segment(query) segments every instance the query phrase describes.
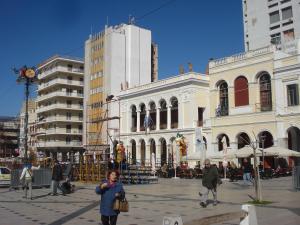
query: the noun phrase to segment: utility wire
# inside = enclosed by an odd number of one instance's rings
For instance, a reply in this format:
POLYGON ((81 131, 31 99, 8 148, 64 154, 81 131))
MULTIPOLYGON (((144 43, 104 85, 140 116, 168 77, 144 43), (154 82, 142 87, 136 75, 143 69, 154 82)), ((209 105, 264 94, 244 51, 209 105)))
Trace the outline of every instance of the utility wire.
POLYGON ((135 20, 137 21, 141 20, 150 15, 169 5, 175 2, 177 0, 171 0, 167 1, 161 5, 159 7, 152 10, 141 16, 136 18, 135 20))

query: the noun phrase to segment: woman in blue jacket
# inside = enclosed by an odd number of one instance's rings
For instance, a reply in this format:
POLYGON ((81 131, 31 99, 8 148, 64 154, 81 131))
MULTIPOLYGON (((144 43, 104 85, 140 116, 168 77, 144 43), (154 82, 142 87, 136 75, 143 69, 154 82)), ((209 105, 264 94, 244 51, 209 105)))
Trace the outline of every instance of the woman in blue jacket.
POLYGON ((119 197, 120 198, 125 198, 125 194, 122 183, 117 182, 119 175, 120 174, 116 171, 110 171, 107 176, 107 180, 104 180, 100 185, 96 187, 96 193, 101 195, 100 211, 102 224, 105 225, 116 225, 117 221, 118 214, 121 213, 117 210, 113 210, 113 205, 115 198, 119 197))

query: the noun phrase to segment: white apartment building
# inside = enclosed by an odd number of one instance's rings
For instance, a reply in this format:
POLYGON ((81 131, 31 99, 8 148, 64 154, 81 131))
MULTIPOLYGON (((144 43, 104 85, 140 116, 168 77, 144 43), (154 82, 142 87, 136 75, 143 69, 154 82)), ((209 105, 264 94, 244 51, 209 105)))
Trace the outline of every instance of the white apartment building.
POLYGON ((211 134, 210 130, 209 93, 209 76, 193 72, 188 73, 157 81, 152 83, 139 86, 122 91, 118 97, 120 99, 121 117, 121 132, 120 141, 124 144, 130 163, 137 163, 143 165, 149 165, 154 152, 156 165, 162 165, 166 163, 172 164, 178 153, 178 147, 176 146, 175 139, 178 133, 184 136, 187 144, 187 155, 184 161, 188 161, 190 166, 195 165, 197 161, 201 161, 205 157, 206 151, 200 151, 204 149, 211 149, 210 144, 211 134), (145 118, 151 118, 151 125, 145 128, 145 118))
POLYGON ((83 116, 83 108, 84 66, 82 60, 69 57, 55 56, 38 65, 39 72, 38 77, 39 82, 37 90, 38 94, 36 102, 37 106, 36 112, 37 114, 37 127, 38 151, 42 151, 48 156, 52 154, 53 157, 58 157, 58 159, 66 160, 68 152, 72 154, 82 150, 83 116))
MULTIPOLYGON (((152 44, 151 35, 151 31, 131 24, 122 24, 115 26, 107 27, 102 31, 94 35, 90 35, 89 39, 85 42, 85 94, 84 103, 85 107, 84 118, 84 145, 88 149, 89 145, 94 150, 101 150, 101 146, 107 144, 107 127, 109 134, 113 136, 119 134, 119 125, 117 120, 111 120, 107 123, 100 120, 106 117, 107 106, 105 105, 107 101, 107 96, 115 96, 119 95, 120 91, 137 86, 149 83, 157 78, 157 46, 152 44)), ((118 116, 118 106, 109 103, 108 108, 108 117, 118 116)))
POLYGON ((300 38, 300 7, 299 0, 242 0, 243 10, 244 39, 245 51, 253 50, 267 46, 271 43, 277 45, 278 50, 288 48, 288 51, 294 51, 290 49, 290 45, 294 45, 293 41, 300 38))

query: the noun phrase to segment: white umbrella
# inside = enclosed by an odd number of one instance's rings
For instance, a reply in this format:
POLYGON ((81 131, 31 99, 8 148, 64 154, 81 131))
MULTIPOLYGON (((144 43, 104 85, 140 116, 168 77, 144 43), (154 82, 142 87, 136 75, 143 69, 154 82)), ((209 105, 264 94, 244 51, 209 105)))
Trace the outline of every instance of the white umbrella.
MULTIPOLYGON (((244 147, 237 150, 234 154, 236 158, 243 158, 252 157, 254 153, 253 148, 248 145, 245 145, 244 147)), ((256 149, 256 156, 262 156, 262 154, 261 149, 256 149)))
POLYGON ((269 155, 281 157, 300 157, 300 152, 295 151, 287 149, 287 148, 277 146, 273 146, 265 149, 264 150, 265 155, 269 156, 269 155))
POLYGON ((224 159, 224 155, 226 154, 226 159, 233 159, 237 157, 235 156, 236 150, 233 150, 229 148, 227 148, 227 152, 225 153, 224 151, 220 151, 216 153, 215 154, 208 157, 209 159, 222 160, 224 159))

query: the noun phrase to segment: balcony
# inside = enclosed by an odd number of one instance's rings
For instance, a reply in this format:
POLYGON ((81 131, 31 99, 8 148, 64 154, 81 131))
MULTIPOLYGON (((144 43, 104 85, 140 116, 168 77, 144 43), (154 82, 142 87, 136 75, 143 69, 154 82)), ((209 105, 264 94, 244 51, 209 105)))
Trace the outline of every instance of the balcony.
POLYGON ((45 112, 52 110, 59 109, 76 110, 78 110, 82 111, 83 109, 83 105, 75 104, 69 105, 71 104, 51 104, 53 105, 39 107, 36 111, 36 113, 40 113, 45 112))
POLYGON ((37 136, 54 135, 79 135, 81 136, 83 132, 82 133, 82 129, 78 129, 74 128, 75 129, 58 128, 54 129, 56 128, 45 129, 39 128, 37 132, 37 136))
POLYGON ((82 81, 74 80, 70 80, 58 78, 56 79, 54 79, 50 81, 43 83, 41 83, 38 87, 38 91, 49 88, 49 87, 53 87, 53 86, 62 84, 76 86, 82 87, 84 86, 84 82, 82 81))
POLYGON ((37 144, 38 148, 57 147, 68 147, 66 148, 75 147, 82 147, 82 142, 80 141, 72 141, 68 142, 64 141, 41 141, 37 142, 37 144))
POLYGON ((47 100, 54 97, 72 97, 80 99, 83 99, 83 94, 81 93, 73 93, 60 91, 56 91, 45 95, 39 96, 38 95, 37 102, 41 102, 42 101, 47 100))
POLYGON ((57 66, 45 71, 38 75, 38 79, 42 79, 48 76, 50 77, 51 76, 55 74, 60 72, 63 73, 71 74, 76 75, 83 75, 84 71, 84 69, 69 67, 59 66, 57 66))
POLYGON ((73 116, 69 118, 65 116, 54 116, 52 117, 48 117, 38 122, 38 124, 41 124, 55 122, 63 122, 74 123, 72 122, 77 123, 82 123, 83 119, 83 117, 73 116))

